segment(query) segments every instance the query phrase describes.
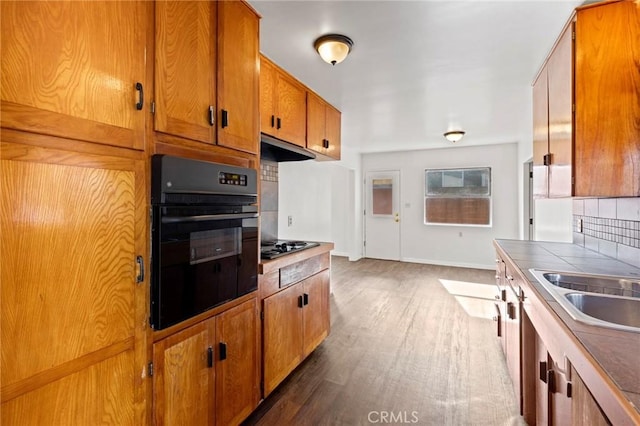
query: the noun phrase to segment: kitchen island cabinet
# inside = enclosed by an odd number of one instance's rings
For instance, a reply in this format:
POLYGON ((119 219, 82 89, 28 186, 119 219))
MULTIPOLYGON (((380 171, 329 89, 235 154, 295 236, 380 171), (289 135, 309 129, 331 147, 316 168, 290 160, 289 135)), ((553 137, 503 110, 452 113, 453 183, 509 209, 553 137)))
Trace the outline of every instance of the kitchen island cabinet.
POLYGON ((264 261, 261 265, 262 274, 259 279, 259 289, 262 301, 263 331, 263 397, 269 394, 329 335, 330 323, 329 296, 330 292, 330 262, 329 251, 333 248, 333 244, 324 243, 319 246, 304 250, 272 260, 264 261))
POLYGON ((603 273, 607 270, 615 270, 624 275, 640 275, 640 269, 573 244, 502 240, 497 240, 494 244, 498 253, 521 279, 522 301, 522 343, 521 371, 523 395, 534 391, 536 411, 525 415, 525 420, 530 424, 580 424, 581 419, 598 414, 600 420, 616 424, 640 424, 640 411, 636 405, 640 397, 640 367, 637 362, 637 352, 640 345, 640 334, 631 332, 616 330, 594 326, 575 321, 536 280, 529 268, 590 273, 603 273), (580 377, 582 389, 578 399, 576 388, 576 377, 580 377), (526 354, 537 354, 527 358, 526 354))
POLYGON ((259 70, 258 65, 259 17, 249 5, 242 1, 232 2, 169 1, 156 3, 155 102, 154 111, 156 136, 159 141, 190 146, 189 140, 232 149, 252 154, 257 154, 259 138, 259 70))
POLYGON ((590 4, 576 9, 541 69, 533 85, 534 183, 534 197, 598 196, 603 197, 640 196, 640 172, 636 166, 640 161, 640 105, 637 101, 640 78, 636 65, 640 59, 640 8, 632 1, 621 0, 590 4))

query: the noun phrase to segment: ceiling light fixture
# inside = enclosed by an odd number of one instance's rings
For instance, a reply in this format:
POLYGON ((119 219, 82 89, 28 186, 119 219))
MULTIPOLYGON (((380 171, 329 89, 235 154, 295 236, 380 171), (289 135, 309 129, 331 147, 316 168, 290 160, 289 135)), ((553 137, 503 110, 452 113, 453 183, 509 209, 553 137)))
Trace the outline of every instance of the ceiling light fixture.
POLYGON ((444 137, 451 142, 455 143, 459 141, 465 134, 465 132, 461 130, 455 130, 451 131, 448 131, 444 133, 444 137))
POLYGON ((353 46, 353 42, 350 38, 343 35, 335 34, 330 34, 319 37, 314 43, 314 47, 324 61, 333 65, 342 62, 350 52, 353 46))

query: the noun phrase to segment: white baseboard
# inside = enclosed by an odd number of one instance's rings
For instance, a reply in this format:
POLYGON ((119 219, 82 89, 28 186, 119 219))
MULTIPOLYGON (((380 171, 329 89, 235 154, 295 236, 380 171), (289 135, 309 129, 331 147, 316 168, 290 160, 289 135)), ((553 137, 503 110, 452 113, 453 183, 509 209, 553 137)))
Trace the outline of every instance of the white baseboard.
POLYGON ((478 269, 489 270, 494 270, 496 265, 490 264, 489 265, 483 264, 470 263, 460 262, 453 262, 447 261, 426 259, 408 258, 402 258, 401 261, 405 262, 425 264, 430 264, 444 266, 458 267, 478 269))

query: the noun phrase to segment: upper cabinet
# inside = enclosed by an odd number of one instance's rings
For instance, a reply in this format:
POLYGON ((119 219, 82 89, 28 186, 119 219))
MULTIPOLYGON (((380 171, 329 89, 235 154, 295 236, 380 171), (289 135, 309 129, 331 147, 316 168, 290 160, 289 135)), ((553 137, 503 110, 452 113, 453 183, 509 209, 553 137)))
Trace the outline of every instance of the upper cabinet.
POLYGON ((567 197, 572 195, 572 156, 573 134, 573 23, 570 23, 563 31, 545 65, 534 84, 533 91, 533 106, 534 139, 533 143, 534 177, 534 197, 567 197))
POLYGON ((231 148, 253 154, 257 153, 259 137, 258 108, 258 71, 259 17, 245 2, 228 2, 170 1, 156 2, 155 113, 155 131, 188 139, 231 148))
POLYGON ((635 1, 620 1, 580 9, 577 14, 576 31, 576 66, 575 87, 576 93, 575 162, 581 167, 576 167, 574 196, 640 196, 640 106, 640 73, 637 68, 640 61, 640 8, 635 1))
POLYGON ((640 10, 634 2, 622 0, 601 3, 580 7, 558 40, 533 86, 534 162, 534 196, 543 197, 590 196, 609 197, 640 196, 640 126, 640 77, 636 65, 640 60, 640 10))
POLYGON ((265 57, 261 55, 260 62, 260 128, 261 132, 277 138, 300 146, 305 148, 306 126, 306 88, 294 78, 265 57))
POLYGON ((321 154, 317 159, 332 159, 339 160, 341 156, 341 113, 336 109, 321 98, 312 92, 307 91, 307 148, 321 154))
POLYGON ((1 1, 1 88, 2 127, 67 138, 142 150, 144 146, 145 112, 144 91, 146 87, 146 43, 148 8, 154 4, 142 1, 122 2, 39 2, 1 1))

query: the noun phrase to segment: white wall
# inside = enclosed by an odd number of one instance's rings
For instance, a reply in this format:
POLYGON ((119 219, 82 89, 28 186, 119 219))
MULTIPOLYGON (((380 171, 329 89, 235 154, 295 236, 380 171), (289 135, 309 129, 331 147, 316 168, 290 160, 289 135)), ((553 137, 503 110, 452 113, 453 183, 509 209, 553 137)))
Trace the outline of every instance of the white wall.
POLYGON ((516 239, 519 235, 519 175, 518 148, 516 143, 494 145, 462 147, 405 152, 370 154, 363 155, 362 162, 363 173, 375 170, 400 170, 401 204, 401 260, 415 262, 494 269, 495 252, 492 243, 495 238, 516 239), (424 225, 424 169, 430 168, 478 167, 488 166, 492 168, 492 181, 493 223, 492 227, 448 226, 424 225))

